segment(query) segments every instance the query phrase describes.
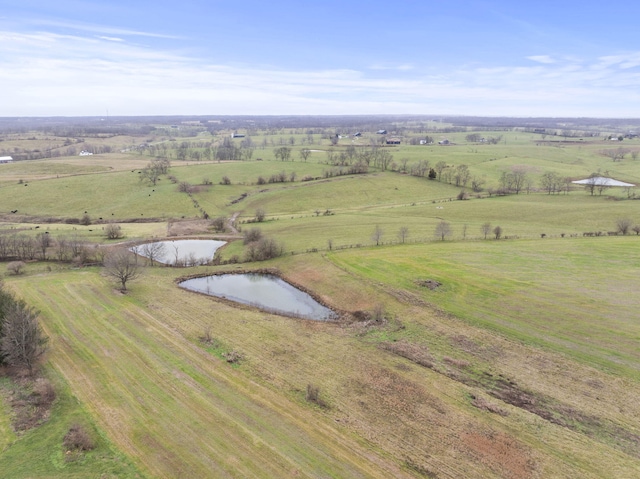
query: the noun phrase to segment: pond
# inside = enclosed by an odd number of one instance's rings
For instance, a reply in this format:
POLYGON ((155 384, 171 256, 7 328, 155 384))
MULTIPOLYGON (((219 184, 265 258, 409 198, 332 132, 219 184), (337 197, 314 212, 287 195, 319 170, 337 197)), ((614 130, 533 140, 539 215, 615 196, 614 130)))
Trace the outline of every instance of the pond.
POLYGON ((322 321, 327 321, 338 317, 333 311, 314 300, 308 293, 301 291, 275 275, 258 273, 249 273, 245 274, 230 274, 216 275, 191 279, 181 282, 179 286, 189 290, 257 307, 270 312, 322 321))
POLYGON ((217 249, 226 244, 226 241, 210 240, 170 240, 150 243, 147 243, 130 248, 132 252, 157 262, 165 264, 185 266, 193 266, 205 264, 212 260, 217 249))

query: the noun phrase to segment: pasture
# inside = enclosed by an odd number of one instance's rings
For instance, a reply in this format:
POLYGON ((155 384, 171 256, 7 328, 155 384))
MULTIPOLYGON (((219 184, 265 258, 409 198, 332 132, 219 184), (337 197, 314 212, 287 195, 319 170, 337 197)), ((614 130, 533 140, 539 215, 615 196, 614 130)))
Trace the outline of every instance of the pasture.
MULTIPOLYGON (((232 218, 241 234, 254 227, 283 246, 283 256, 263 262, 223 264, 234 255, 242 260, 247 247, 237 240, 220 250, 220 264, 190 268, 148 267, 123 295, 100 266, 54 262, 55 240, 47 261, 28 261, 23 275, 2 274, 7 288, 41 311, 40 320, 51 341, 43 372, 55 383, 58 396, 48 422, 26 433, 14 433, 7 392, 0 402, 0 468, 18 477, 249 477, 634 478, 640 466, 639 325, 638 235, 609 236, 620 217, 640 225, 640 211, 631 191, 610 189, 592 196, 581 188, 550 196, 538 188, 541 174, 549 171, 579 179, 599 170, 625 182, 640 183, 640 162, 629 155, 616 163, 601 153, 611 145, 600 137, 571 141, 520 131, 479 131, 484 137, 503 135, 498 144, 469 144, 465 139, 467 132, 443 132, 430 132, 436 142, 446 137, 454 144, 387 147, 396 165, 381 169, 372 162, 366 174, 337 174, 327 155, 367 148, 378 139, 372 132, 331 144, 328 136, 292 130, 252 132, 253 159, 234 161, 171 160, 170 170, 154 186, 138 178, 163 143, 169 156, 186 144, 194 157, 221 146, 228 131, 173 139, 151 135, 143 140, 157 148, 134 149, 143 138, 117 137, 112 146, 131 147, 131 151, 0 164, 0 235, 72 237, 103 246, 181 234, 206 238, 220 236, 203 216, 232 218), (283 317, 178 289, 175 282, 183 276, 271 268, 345 315, 339 322, 325 323, 283 317), (471 175, 484 180, 482 191, 406 173, 420 161, 468 166, 471 175), (98 448, 76 462, 65 460, 61 442, 66 428, 78 419, 100 437, 98 448), (525 165, 531 188, 518 194, 494 195, 502 175, 525 165), (124 238, 106 241, 103 228, 111 221, 121 226, 124 238), (276 159, 276 148, 289 145, 293 162, 276 159), (451 227, 443 242, 434 232, 443 220, 451 227), (298 156, 303 147, 314 150, 305 162, 298 156), (310 399, 308 387, 319 390, 319 399, 310 399), (76 223, 87 211, 91 225, 76 223), (263 222, 254 220, 258 209, 266 212, 263 222), (496 225, 503 229, 499 240, 491 232, 496 225), (286 182, 267 181, 282 172, 286 182), (603 236, 585 237, 584 232, 603 232, 603 236), (482 224, 492 225, 485 239, 482 224), (457 199, 463 188, 468 199, 457 199)), ((23 147, 20 138, 11 137, 11 147, 23 147)), ((639 146, 634 138, 623 143, 632 150, 639 146)))

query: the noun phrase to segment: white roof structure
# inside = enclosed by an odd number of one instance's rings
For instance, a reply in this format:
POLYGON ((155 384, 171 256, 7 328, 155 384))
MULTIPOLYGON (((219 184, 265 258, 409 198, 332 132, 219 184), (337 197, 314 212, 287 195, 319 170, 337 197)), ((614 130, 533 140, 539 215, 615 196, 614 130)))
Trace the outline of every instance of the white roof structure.
POLYGON ((572 183, 582 185, 608 186, 609 187, 632 187, 636 185, 620 181, 605 177, 594 177, 581 180, 572 181, 572 183))
POLYGON ((0 156, 0 162, 9 162, 13 161, 13 158, 10 156, 0 156))

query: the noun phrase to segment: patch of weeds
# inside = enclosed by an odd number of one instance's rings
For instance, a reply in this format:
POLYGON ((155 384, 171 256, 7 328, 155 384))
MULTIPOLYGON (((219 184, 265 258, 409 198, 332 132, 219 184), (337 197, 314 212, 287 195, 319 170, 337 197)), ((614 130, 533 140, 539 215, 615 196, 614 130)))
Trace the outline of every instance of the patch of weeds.
POLYGON ((480 410, 490 412, 505 417, 509 415, 509 412, 495 404, 491 403, 484 398, 480 396, 475 394, 470 395, 472 405, 480 410))
POLYGON ((436 473, 417 463, 410 458, 406 458, 404 462, 405 466, 410 470, 417 473, 422 476, 431 479, 436 479, 439 477, 436 473))
MULTIPOLYGON (((444 367, 429 351, 427 347, 403 340, 395 342, 380 342, 379 347, 419 365, 430 369, 469 386, 480 389, 489 396, 524 410, 552 423, 597 439, 630 455, 640 458, 640 436, 619 425, 582 412, 549 396, 526 390, 502 375, 496 376, 489 372, 473 369, 467 361, 444 357, 441 362, 455 367, 455 369, 444 367)), ((477 408, 505 416, 507 411, 475 395, 472 398, 472 405, 477 408)))
POLYGON ((311 402, 323 408, 327 408, 328 406, 326 402, 320 397, 320 388, 317 386, 312 384, 308 384, 306 388, 306 392, 305 399, 309 402, 311 402))
POLYGON ((0 391, 5 397, 7 403, 11 410, 11 420, 12 426, 15 432, 23 432, 38 426, 47 421, 52 405, 56 398, 56 394, 52 384, 48 379, 41 377, 24 377, 22 378, 9 378, 0 385, 0 391))
POLYGON ((244 354, 235 349, 229 349, 219 340, 212 336, 211 327, 208 327, 204 332, 204 334, 198 338, 200 343, 204 346, 206 350, 219 358, 232 365, 235 366, 239 365, 245 358, 244 354))
POLYGON ((92 436, 85 427, 78 423, 74 423, 69 429, 63 440, 63 445, 65 452, 65 462, 71 462, 80 458, 84 452, 93 450, 96 446, 95 442, 92 436))

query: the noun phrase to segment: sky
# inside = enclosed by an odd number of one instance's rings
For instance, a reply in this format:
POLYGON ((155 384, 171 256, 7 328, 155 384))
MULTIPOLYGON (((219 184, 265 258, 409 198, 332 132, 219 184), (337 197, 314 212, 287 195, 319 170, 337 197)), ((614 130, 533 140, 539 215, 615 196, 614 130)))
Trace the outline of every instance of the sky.
POLYGON ((542 117, 640 117, 640 3, 615 0, 606 2, 564 0, 527 2, 480 0, 305 1, 131 0, 2 0, 0 12, 0 117, 27 116, 232 115, 334 115, 401 114, 542 117))

